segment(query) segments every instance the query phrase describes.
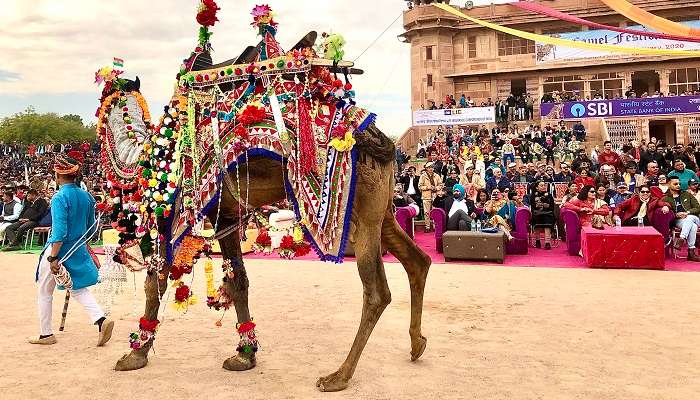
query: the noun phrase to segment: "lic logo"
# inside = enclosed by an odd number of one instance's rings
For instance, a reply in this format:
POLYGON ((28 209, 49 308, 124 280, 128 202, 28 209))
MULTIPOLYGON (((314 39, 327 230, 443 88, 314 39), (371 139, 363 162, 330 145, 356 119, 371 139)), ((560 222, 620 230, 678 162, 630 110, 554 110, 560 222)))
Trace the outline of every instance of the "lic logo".
POLYGON ((570 111, 573 116, 578 118, 584 116, 586 112, 585 107, 583 104, 577 103, 572 105, 570 111))

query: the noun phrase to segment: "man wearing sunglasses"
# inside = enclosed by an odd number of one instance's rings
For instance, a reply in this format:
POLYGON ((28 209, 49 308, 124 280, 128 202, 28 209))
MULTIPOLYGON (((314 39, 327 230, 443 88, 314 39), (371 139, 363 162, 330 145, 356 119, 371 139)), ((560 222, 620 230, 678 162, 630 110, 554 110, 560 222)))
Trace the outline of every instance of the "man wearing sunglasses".
POLYGON ((700 257, 696 254, 695 250, 697 229, 700 225, 700 220, 697 215, 700 214, 700 204, 693 195, 681 189, 681 182, 679 176, 669 176, 668 191, 663 199, 667 203, 672 205, 676 218, 674 221, 675 226, 682 230, 679 236, 673 243, 674 248, 680 249, 684 242, 688 244, 688 261, 700 261, 700 257))
POLYGON ((622 226, 638 226, 640 217, 644 226, 653 226, 653 219, 657 209, 661 208, 662 212, 666 214, 670 212, 672 206, 658 197, 652 195, 650 186, 645 185, 639 186, 639 193, 634 195, 628 199, 619 204, 614 210, 615 219, 621 220, 622 226))

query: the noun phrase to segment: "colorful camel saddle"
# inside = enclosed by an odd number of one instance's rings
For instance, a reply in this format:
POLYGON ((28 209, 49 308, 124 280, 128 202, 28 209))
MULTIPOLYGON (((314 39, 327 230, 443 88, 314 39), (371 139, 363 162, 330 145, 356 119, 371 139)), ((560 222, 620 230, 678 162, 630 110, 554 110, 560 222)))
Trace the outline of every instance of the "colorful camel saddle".
MULTIPOLYGON (((215 90, 200 90, 188 98, 189 109, 202 110, 194 115, 194 135, 181 138, 180 145, 184 159, 183 190, 191 192, 191 196, 186 195, 176 212, 172 227, 172 241, 176 246, 219 200, 226 183, 225 175, 230 171, 237 171, 236 166, 252 157, 263 156, 282 162, 287 172, 280 177, 307 239, 322 260, 342 262, 353 205, 356 153, 354 149, 354 133, 363 131, 374 119, 374 115, 345 101, 333 98, 330 102, 313 104, 303 94, 308 91, 307 85, 277 79, 263 94, 254 94, 248 82, 228 93, 219 93, 215 90), (242 113, 233 111, 242 108, 242 113), (236 104, 247 104, 243 108, 236 104)), ((238 193, 236 197, 245 205, 246 193, 238 193)), ((237 173, 234 179, 241 181, 247 178, 237 173)))

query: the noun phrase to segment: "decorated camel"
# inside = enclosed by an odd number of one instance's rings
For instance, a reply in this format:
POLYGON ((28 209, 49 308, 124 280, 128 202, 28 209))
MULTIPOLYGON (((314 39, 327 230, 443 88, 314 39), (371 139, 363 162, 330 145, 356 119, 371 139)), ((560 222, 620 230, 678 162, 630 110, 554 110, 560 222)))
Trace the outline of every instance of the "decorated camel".
MULTIPOLYGON (((137 331, 130 335, 131 351, 117 362, 115 370, 134 370, 144 367, 155 338, 161 301, 171 278, 176 308, 185 310, 197 299, 183 279, 202 258, 207 279, 207 305, 217 310, 235 308, 240 339, 235 354, 223 362, 224 369, 239 371, 255 368, 258 343, 248 301, 248 282, 240 244, 250 214, 260 207, 289 199, 297 219, 294 229, 283 238, 278 254, 287 259, 314 250, 322 260, 341 262, 348 242, 354 245, 359 275, 364 287, 361 323, 347 358, 336 372, 317 380, 321 391, 336 391, 346 388, 375 324, 391 299, 381 256, 382 245, 400 260, 409 277, 411 301, 410 340, 412 361, 420 358, 427 344, 420 330, 424 289, 431 259, 401 230, 392 213, 394 145, 374 124, 374 115, 356 106, 348 76, 363 72, 342 60, 344 39, 338 35, 324 35, 323 43, 315 48, 316 32, 308 34, 286 53, 275 39, 277 25, 268 6, 256 6, 252 13, 261 41, 256 47, 248 47, 239 57, 219 64, 212 64, 210 40, 218 9, 213 0, 203 0, 198 10, 199 44, 177 73, 177 88, 156 127, 151 122, 148 107, 139 90, 139 81, 123 79, 117 65, 99 70, 95 81, 105 84, 98 114, 98 132, 103 142, 102 162, 112 186, 110 203, 101 206, 112 215, 113 226, 120 232, 120 249, 115 260, 133 270, 146 269, 146 306, 137 331), (200 235, 205 219, 213 224, 223 257, 221 287, 214 288, 210 241, 200 235)), ((269 233, 261 228, 254 244, 258 251, 271 252, 269 233)))

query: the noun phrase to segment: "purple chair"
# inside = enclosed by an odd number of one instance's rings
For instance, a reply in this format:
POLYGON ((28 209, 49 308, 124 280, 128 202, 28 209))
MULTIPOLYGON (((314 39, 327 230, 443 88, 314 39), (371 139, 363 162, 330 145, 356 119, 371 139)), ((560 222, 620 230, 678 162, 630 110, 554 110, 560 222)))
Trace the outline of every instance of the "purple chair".
MULTIPOLYGON (((564 222, 566 231, 566 239, 568 251, 568 254, 572 256, 578 256, 581 249, 581 236, 580 232, 581 228, 579 218, 576 212, 572 210, 563 208, 561 211, 561 217, 564 222)), ((664 236, 664 243, 668 243, 671 234, 670 225, 675 217, 673 212, 664 215, 660 208, 655 211, 653 227, 664 236)))
MULTIPOLYGON (((521 207, 516 210, 515 224, 515 228, 510 234, 515 238, 506 244, 506 254, 528 254, 528 238, 529 224, 531 217, 531 213, 528 207, 521 207)), ((435 237, 436 249, 439 253, 443 253, 443 243, 442 236, 446 230, 447 218, 445 211, 440 208, 433 208, 430 213, 430 217, 433 222, 435 229, 435 237)), ((477 214, 483 214, 483 209, 477 209, 477 214)))
POLYGON ((411 239, 414 239, 414 225, 413 220, 417 215, 415 208, 411 207, 397 207, 395 213, 395 217, 400 226, 407 234, 411 239))

